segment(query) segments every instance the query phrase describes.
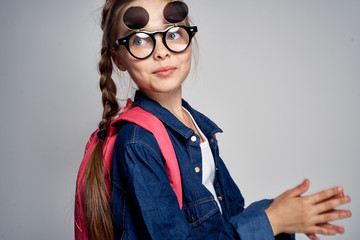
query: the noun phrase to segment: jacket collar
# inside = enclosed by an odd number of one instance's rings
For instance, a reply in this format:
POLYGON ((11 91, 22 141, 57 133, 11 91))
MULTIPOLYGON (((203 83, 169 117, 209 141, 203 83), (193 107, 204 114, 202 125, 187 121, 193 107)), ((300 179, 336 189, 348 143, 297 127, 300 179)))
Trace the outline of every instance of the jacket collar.
MULTIPOLYGON (((157 102, 149 98, 144 94, 140 90, 135 93, 134 106, 139 106, 146 111, 147 111, 154 115, 162 121, 165 125, 178 133, 187 139, 191 137, 194 133, 194 131, 186 126, 173 115, 170 111, 163 107, 157 102)), ((211 138, 217 133, 222 131, 217 125, 204 115, 199 112, 195 110, 182 98, 182 106, 190 112, 199 127, 204 134, 207 138, 211 138)))

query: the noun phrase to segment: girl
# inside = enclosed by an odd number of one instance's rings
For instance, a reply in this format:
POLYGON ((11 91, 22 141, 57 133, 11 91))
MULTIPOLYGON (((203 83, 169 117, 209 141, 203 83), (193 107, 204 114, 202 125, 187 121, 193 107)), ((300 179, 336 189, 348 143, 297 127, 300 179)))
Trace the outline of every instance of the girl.
POLYGON ((160 119, 169 135, 176 154, 181 174, 183 200, 179 202, 170 184, 163 158, 157 142, 151 133, 133 123, 125 123, 119 129, 114 147, 111 178, 112 182, 110 201, 105 190, 101 150, 103 139, 99 140, 87 166, 83 199, 87 231, 90 239, 238 239, 294 239, 294 233, 306 233, 310 239, 319 239, 315 234, 333 235, 344 232, 343 228, 329 222, 350 217, 351 211, 334 209, 350 201, 350 196, 345 196, 341 187, 332 188, 309 196, 302 196, 307 190, 310 184, 308 180, 282 194, 273 201, 267 200, 256 202, 244 209, 244 199, 231 177, 219 155, 218 146, 215 134, 222 131, 213 122, 190 106, 182 97, 182 84, 188 75, 191 65, 192 47, 191 42, 198 28, 189 24, 187 5, 183 1, 157 0, 107 0, 103 9, 102 23, 103 37, 99 70, 101 75, 100 84, 104 109, 99 128, 104 133, 119 112, 120 108, 116 99, 116 87, 112 77, 114 67, 128 72, 138 89, 135 94, 134 106, 138 106, 160 119))

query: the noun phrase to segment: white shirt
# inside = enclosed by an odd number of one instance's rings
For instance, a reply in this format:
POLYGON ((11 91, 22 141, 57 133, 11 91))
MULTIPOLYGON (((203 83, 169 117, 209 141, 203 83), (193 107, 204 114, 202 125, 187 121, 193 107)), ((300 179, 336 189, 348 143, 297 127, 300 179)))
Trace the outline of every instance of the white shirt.
POLYGON ((191 114, 184 108, 185 111, 189 113, 194 124, 201 136, 204 141, 204 142, 200 143, 201 152, 202 156, 202 184, 210 191, 218 205, 221 212, 222 212, 220 203, 219 203, 216 192, 215 191, 214 185, 215 175, 215 164, 211 149, 208 140, 204 134, 202 132, 194 120, 191 114))

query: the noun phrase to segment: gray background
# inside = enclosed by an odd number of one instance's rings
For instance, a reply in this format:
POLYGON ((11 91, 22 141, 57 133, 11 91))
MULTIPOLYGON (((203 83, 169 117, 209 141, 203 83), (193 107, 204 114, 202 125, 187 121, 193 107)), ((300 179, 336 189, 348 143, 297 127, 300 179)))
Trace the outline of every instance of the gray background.
MULTIPOLYGON (((263 198, 275 197, 286 189, 294 186, 306 177, 313 181, 309 193, 341 184, 352 197, 353 202, 345 207, 353 210, 353 218, 337 222, 348 231, 343 235, 321 239, 357 239, 360 220, 359 198, 360 122, 360 0, 297 0, 249 1, 229 0, 225 1, 195 0, 189 2, 193 22, 199 26, 199 63, 185 84, 184 97, 196 108, 208 115, 225 131, 219 135, 221 154, 248 203, 263 198)), ((100 8, 104 1, 96 0, 46 0, 2 0, 0 4, 0 77, 0 239, 73 239, 73 197, 76 175, 87 139, 101 117, 100 96, 96 66, 99 56, 101 34, 99 26, 100 8)), ((307 239, 302 234, 297 239, 307 239)))

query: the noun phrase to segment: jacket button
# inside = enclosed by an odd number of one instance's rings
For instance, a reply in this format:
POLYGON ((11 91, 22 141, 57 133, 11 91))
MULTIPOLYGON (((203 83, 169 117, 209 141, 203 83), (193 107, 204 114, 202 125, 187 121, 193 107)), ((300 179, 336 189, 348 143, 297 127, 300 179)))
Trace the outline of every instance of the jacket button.
POLYGON ((195 172, 198 173, 200 172, 200 168, 199 167, 195 167, 195 172))
POLYGON ((222 201, 222 197, 220 196, 218 196, 218 200, 221 201, 222 201))
POLYGON ((187 218, 188 222, 190 223, 194 222, 194 218, 191 216, 187 218))
POLYGON ((196 136, 192 136, 191 139, 192 142, 196 142, 197 138, 196 136))
POLYGON ((211 142, 212 143, 214 143, 214 139, 212 137, 211 142))

